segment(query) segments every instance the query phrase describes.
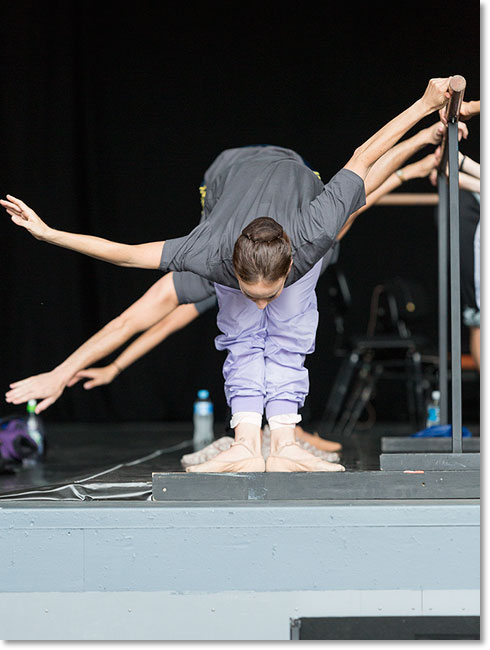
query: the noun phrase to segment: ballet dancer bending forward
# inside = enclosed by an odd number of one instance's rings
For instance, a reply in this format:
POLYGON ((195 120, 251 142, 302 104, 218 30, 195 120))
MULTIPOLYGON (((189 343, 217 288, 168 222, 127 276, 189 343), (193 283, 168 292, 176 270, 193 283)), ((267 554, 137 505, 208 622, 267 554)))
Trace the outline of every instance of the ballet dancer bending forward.
POLYGON ((421 119, 442 108, 449 99, 449 78, 430 79, 423 96, 383 127, 355 151, 344 167, 325 185, 294 151, 274 146, 245 147, 223 151, 204 174, 205 197, 202 222, 186 236, 170 240, 132 245, 52 229, 22 201, 9 195, 2 203, 16 224, 25 228, 38 239, 122 266, 177 271, 190 271, 214 283, 219 306, 218 325, 222 333, 216 340, 217 348, 228 352, 224 367, 225 393, 232 410, 232 426, 235 430, 235 444, 212 460, 188 469, 199 472, 274 471, 343 471, 343 466, 322 461, 295 443, 294 426, 300 419, 297 413, 308 392, 308 375, 304 365, 305 355, 313 351, 318 318, 315 289, 323 258, 333 246, 339 232, 349 226, 349 218, 364 205, 371 169, 400 138, 421 119), (260 452, 260 428, 264 407, 271 431, 271 452, 266 466, 260 452))
MULTIPOLYGON (((97 332, 65 359, 51 370, 10 383, 10 387, 5 396, 7 402, 16 405, 35 399, 40 401, 36 407, 36 413, 42 413, 59 399, 67 386, 71 387, 83 379, 85 390, 110 383, 126 369, 165 340, 174 332, 184 327, 204 312, 216 306, 216 296, 214 284, 193 273, 187 272, 169 272, 153 284, 141 298, 97 332), (105 366, 90 367, 101 360, 138 335, 115 359, 105 366)), ((377 164, 371 171, 369 177, 390 175, 386 180, 366 197, 366 204, 355 214, 359 215, 383 196, 410 179, 427 177, 437 166, 438 158, 435 152, 400 168, 401 164, 419 150, 428 145, 434 145, 440 142, 445 126, 439 122, 396 145, 384 156, 383 165, 377 164)), ((295 437, 300 443, 305 442, 329 453, 338 453, 343 445, 308 433, 298 423, 295 428, 295 437)), ((322 270, 328 265, 329 260, 335 261, 339 246, 330 249, 323 259, 322 270)), ((337 236, 338 241, 346 234, 348 228, 343 228, 337 236)), ((462 138, 468 130, 462 125, 462 138)))

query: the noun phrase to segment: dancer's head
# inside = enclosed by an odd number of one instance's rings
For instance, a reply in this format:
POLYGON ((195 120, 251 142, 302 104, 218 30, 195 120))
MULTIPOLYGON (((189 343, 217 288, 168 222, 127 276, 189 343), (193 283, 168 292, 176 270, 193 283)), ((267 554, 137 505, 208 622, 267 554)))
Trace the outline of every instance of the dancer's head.
POLYGON ((280 224, 269 217, 259 217, 248 224, 235 243, 233 255, 233 264, 242 293, 255 302, 258 308, 263 309, 282 292, 288 274, 292 264, 292 252, 290 240, 280 224))

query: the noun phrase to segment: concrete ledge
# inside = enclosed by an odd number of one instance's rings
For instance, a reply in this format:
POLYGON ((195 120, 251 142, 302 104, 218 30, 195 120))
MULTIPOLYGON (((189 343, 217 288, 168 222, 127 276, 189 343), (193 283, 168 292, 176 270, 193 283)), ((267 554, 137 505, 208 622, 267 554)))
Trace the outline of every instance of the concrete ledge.
POLYGON ((274 640, 289 639, 289 618, 321 616, 392 615, 477 615, 479 596, 479 500, 387 501, 350 502, 156 503, 50 503, 2 502, 0 509, 0 631, 4 640, 119 640, 207 640, 274 640))
POLYGON ((0 625, 3 640, 238 640, 290 640, 290 619, 305 617, 368 616, 479 616, 479 591, 470 590, 432 591, 385 590, 371 591, 347 590, 343 591, 291 591, 196 593, 154 592, 112 592, 0 594, 0 625))

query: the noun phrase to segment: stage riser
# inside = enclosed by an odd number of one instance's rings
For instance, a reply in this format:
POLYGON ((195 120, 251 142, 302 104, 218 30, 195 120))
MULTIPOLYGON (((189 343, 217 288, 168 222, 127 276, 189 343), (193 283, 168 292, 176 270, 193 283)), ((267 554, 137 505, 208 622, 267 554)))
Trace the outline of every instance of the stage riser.
POLYGON ((374 617, 441 616, 448 617, 479 616, 480 594, 478 590, 422 590, 328 591, 292 591, 196 593, 150 592, 22 593, 0 594, 0 615, 2 638, 6 640, 123 640, 234 640, 238 641, 257 640, 274 641, 289 640, 291 635, 291 619, 306 617, 347 617, 351 616, 374 617), (19 634, 20 630, 28 630, 28 634, 19 634))
POLYGON ((380 466, 381 470, 386 471, 420 470, 433 473, 439 471, 444 472, 448 475, 457 473, 463 477, 469 472, 479 473, 480 467, 480 453, 448 453, 439 452, 435 453, 385 453, 380 455, 380 466))
MULTIPOLYGON (((407 452, 432 453, 439 452, 448 453, 452 452, 452 439, 448 438, 414 438, 398 436, 394 437, 385 437, 381 438, 381 449, 382 453, 397 452, 407 452)), ((480 437, 472 438, 468 438, 463 438, 462 443, 463 452, 480 452, 480 437)))
POLYGON ((0 534, 0 582, 3 591, 158 591, 162 590, 215 592, 232 590, 275 590, 372 589, 473 589, 478 578, 479 508, 476 502, 448 502, 386 504, 316 505, 168 506, 113 507, 102 504, 73 507, 2 507, 0 534))
MULTIPOLYGON (((421 614, 421 592, 476 592, 479 588, 479 501, 372 502, 316 504, 200 504, 110 504, 98 503, 50 505, 4 502, 0 510, 0 581, 7 608, 0 608, 1 625, 12 625, 14 615, 27 621, 29 609, 14 604, 32 602, 38 618, 40 604, 60 593, 58 605, 66 592, 66 608, 71 598, 83 603, 98 602, 91 593, 98 591, 102 604, 97 619, 101 638, 111 639, 112 600, 103 601, 103 592, 126 593, 128 600, 141 592, 158 602, 159 594, 187 595, 210 604, 210 596, 233 592, 243 605, 242 595, 253 594, 318 592, 318 596, 336 591, 341 599, 348 592, 414 592, 417 604, 413 613, 421 614), (103 631, 105 618, 109 624, 107 634, 103 631)), ((205 632, 195 630, 188 601, 175 600, 183 605, 179 625, 187 619, 181 638, 198 638, 205 632)), ((91 620, 85 607, 71 613, 71 620, 81 617, 68 639, 77 639, 84 619, 89 635, 91 620)), ((163 640, 164 620, 169 611, 164 600, 149 635, 163 640)), ((345 601, 344 615, 356 615, 361 611, 358 598, 345 601)), ((312 611, 295 612, 289 605, 281 611, 282 618, 317 615, 312 611)), ((467 615, 474 614, 474 600, 469 599, 467 615)), ((249 628, 250 637, 241 637, 243 630, 235 638, 255 638, 253 626, 249 628)), ((317 614, 331 616, 330 605, 317 614)), ((172 639, 178 624, 170 621, 172 639)), ((267 620, 270 613, 265 606, 262 620, 267 620)), ((387 598, 380 611, 386 614, 387 598)), ((240 605, 234 615, 240 620, 240 605)), ((403 605, 404 615, 412 612, 403 605)), ((465 604, 459 599, 458 609, 465 604)), ((451 607, 451 598, 444 600, 451 607)))
MULTIPOLYGON (((168 473, 154 472, 152 476, 152 498, 158 502, 179 502, 200 501, 204 502, 239 501, 268 501, 281 502, 288 501, 328 503, 333 500, 356 501, 361 500, 440 499, 479 499, 480 493, 479 454, 477 460, 478 464, 474 470, 432 471, 406 473, 402 470, 422 470, 423 456, 413 455, 406 458, 406 464, 398 465, 395 471, 327 472, 206 474, 195 473, 185 474, 180 472, 168 473)), ((392 454, 383 454, 381 458, 391 459, 392 454)), ((474 455, 463 454, 464 460, 474 455)), ((437 454, 435 460, 440 460, 441 454, 437 454)))

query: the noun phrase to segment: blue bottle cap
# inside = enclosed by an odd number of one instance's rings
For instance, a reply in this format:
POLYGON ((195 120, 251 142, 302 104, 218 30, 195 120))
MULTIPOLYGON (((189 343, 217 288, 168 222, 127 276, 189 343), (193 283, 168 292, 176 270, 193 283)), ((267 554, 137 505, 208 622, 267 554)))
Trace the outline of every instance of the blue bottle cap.
POLYGON ((205 389, 202 389, 198 391, 197 395, 199 399, 204 399, 202 400, 209 398, 209 391, 205 389))

